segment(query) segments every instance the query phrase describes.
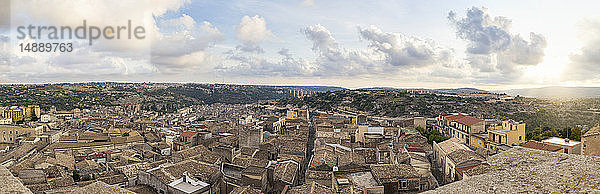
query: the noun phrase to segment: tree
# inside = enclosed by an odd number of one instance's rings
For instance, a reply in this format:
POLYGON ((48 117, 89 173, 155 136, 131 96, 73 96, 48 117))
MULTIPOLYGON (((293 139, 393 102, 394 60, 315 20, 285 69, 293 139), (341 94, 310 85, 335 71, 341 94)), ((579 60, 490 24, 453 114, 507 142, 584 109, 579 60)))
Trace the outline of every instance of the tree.
POLYGON ((80 181, 80 176, 77 170, 73 170, 73 175, 72 176, 74 181, 76 182, 80 181))
POLYGON ((431 143, 434 141, 437 142, 441 142, 446 140, 450 138, 444 136, 436 130, 431 130, 427 136, 428 142, 431 143))
POLYGON ((569 134, 569 139, 577 141, 581 141, 582 132, 581 128, 577 127, 573 127, 575 128, 571 128, 571 132, 569 134))

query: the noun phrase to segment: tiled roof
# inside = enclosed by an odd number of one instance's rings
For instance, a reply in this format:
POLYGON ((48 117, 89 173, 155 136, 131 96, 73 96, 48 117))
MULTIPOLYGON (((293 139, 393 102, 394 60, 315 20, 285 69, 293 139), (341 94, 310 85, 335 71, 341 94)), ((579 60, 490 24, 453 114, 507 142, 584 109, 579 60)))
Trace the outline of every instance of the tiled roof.
POLYGON ((453 152, 460 149, 470 149, 465 145, 460 143, 461 141, 460 139, 456 138, 451 138, 449 139, 437 144, 446 154, 453 152))
POLYGON ((456 119, 456 121, 462 124, 470 126, 471 125, 481 122, 483 122, 483 120, 473 117, 469 116, 464 116, 464 117, 456 119))
POLYGON ((182 136, 188 137, 192 137, 197 134, 199 133, 197 132, 190 131, 186 131, 180 134, 182 136))
POLYGON ((557 146, 536 141, 532 140, 529 141, 523 145, 521 146, 524 147, 534 149, 547 151, 554 152, 561 151, 562 149, 562 148, 557 146))
POLYGON ((275 166, 274 173, 275 178, 277 178, 289 184, 293 184, 298 170, 299 165, 297 162, 291 161, 284 161, 279 163, 275 166))
POLYGON ((486 173, 487 172, 490 170, 490 165, 486 163, 482 163, 479 165, 477 165, 472 168, 468 169, 462 173, 466 173, 471 176, 474 176, 486 173))
POLYGON ((389 181, 393 181, 396 179, 411 178, 415 178, 419 177, 418 173, 417 172, 412 166, 405 164, 382 164, 380 165, 372 165, 371 168, 373 176, 380 183, 389 181))
POLYGON ((288 194, 297 194, 295 193, 302 194, 333 194, 334 192, 333 190, 325 186, 313 181, 314 182, 307 183, 297 187, 292 188, 287 191, 288 194))
POLYGON ((180 178, 184 172, 186 172, 196 178, 199 178, 201 181, 209 183, 215 183, 216 179, 220 174, 220 170, 218 166, 211 164, 206 163, 193 160, 186 160, 166 167, 154 169, 153 168, 150 172, 165 184, 169 183, 180 178))
POLYGON ((474 152, 469 150, 460 149, 448 154, 448 157, 457 164, 460 163, 470 160, 475 159, 484 161, 486 159, 482 156, 474 152))
POLYGON ((126 189, 115 186, 108 185, 108 184, 101 181, 98 181, 93 183, 75 190, 73 193, 79 194, 80 193, 104 193, 108 194, 119 193, 129 193, 133 194, 134 193, 126 189))
POLYGON ((0 184, 2 187, 2 192, 5 193, 31 193, 31 191, 21 183, 18 179, 14 177, 10 171, 5 167, 1 165, 0 166, 0 184))
POLYGON ((203 145, 200 145, 186 149, 173 153, 172 157, 177 159, 176 162, 182 160, 189 159, 189 158, 210 163, 217 163, 221 157, 215 154, 203 145))
POLYGON ((583 136, 585 136, 583 137, 593 135, 600 134, 600 125, 596 126, 587 131, 583 136))
POLYGON ((246 168, 250 166, 261 167, 267 167, 267 166, 269 163, 269 161, 255 158, 243 157, 239 157, 237 156, 232 159, 232 164, 246 168))
POLYGON ((229 194, 259 194, 262 192, 259 190, 255 189, 248 185, 249 186, 238 187, 231 191, 229 194))

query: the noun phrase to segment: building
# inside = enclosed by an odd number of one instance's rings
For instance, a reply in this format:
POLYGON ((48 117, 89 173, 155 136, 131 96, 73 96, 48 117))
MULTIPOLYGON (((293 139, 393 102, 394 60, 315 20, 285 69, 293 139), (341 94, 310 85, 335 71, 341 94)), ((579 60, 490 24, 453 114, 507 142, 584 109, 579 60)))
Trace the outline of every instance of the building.
POLYGON ((478 154, 470 150, 463 149, 459 149, 447 155, 446 164, 444 170, 444 174, 449 182, 460 180, 463 178, 457 173, 457 169, 463 169, 474 166, 479 165, 485 161, 485 157, 478 154))
POLYGON ((469 148, 465 145, 460 143, 460 140, 456 138, 451 138, 447 140, 440 143, 434 142, 433 143, 433 152, 434 166, 436 166, 437 167, 439 171, 443 172, 446 167, 447 162, 446 161, 447 155, 455 151, 460 149, 469 150, 469 148))
POLYGON ((298 118, 306 120, 309 120, 310 116, 309 114, 309 110, 307 109, 298 109, 298 118))
POLYGON ((372 165, 371 168, 372 175, 379 185, 384 185, 384 193, 395 193, 415 191, 419 191, 421 183, 420 177, 416 170, 412 166, 405 164, 382 164, 378 165, 372 165))
POLYGON ((13 176, 13 175, 7 168, 1 165, 0 166, 0 185, 2 185, 1 190, 2 193, 32 193, 27 187, 26 188, 20 180, 13 176))
POLYGON ((359 125, 363 125, 367 124, 367 116, 363 114, 358 114, 360 115, 356 116, 356 124, 359 125))
POLYGON ((41 114, 41 110, 39 106, 37 105, 29 105, 21 108, 24 110, 24 117, 29 118, 40 118, 41 114))
POLYGON ((563 152, 563 148, 560 147, 555 145, 539 142, 534 140, 530 140, 521 146, 522 147, 540 150, 552 152, 556 152, 561 153, 563 152))
POLYGON ((485 132, 485 121, 474 117, 462 114, 444 114, 436 118, 437 122, 434 126, 440 133, 448 137, 455 137, 461 140, 464 144, 470 145, 471 135, 485 132))
POLYGON ((499 126, 491 127, 488 129, 488 149, 497 150, 497 146, 502 145, 508 145, 510 146, 520 144, 525 142, 525 128, 526 124, 523 121, 517 122, 511 120, 501 122, 503 123, 499 126))
POLYGON ((355 134, 355 138, 357 142, 361 142, 364 143, 366 142, 366 138, 365 137, 369 135, 379 135, 383 136, 384 134, 384 127, 376 126, 359 125, 357 129, 355 134))
POLYGON ((210 193, 208 194, 220 193, 220 188, 222 181, 220 170, 218 166, 193 160, 186 160, 170 165, 168 164, 144 171, 138 171, 138 184, 148 185, 153 188, 159 193, 187 194, 190 193, 210 193))
POLYGON ((19 142, 16 140, 20 137, 27 137, 32 136, 34 137, 38 135, 43 133, 43 127, 29 128, 19 126, 9 125, 0 125, 0 143, 9 143, 13 144, 19 142))
POLYGON ((600 125, 597 126, 587 131, 582 137, 582 145, 583 143, 582 150, 582 155, 600 156, 600 125))
POLYGON ((187 148, 188 147, 192 147, 198 145, 199 139, 199 132, 191 131, 185 131, 180 134, 181 140, 181 142, 185 144, 187 148))
POLYGON ((423 117, 414 117, 413 121, 414 123, 413 125, 415 129, 419 127, 423 128, 421 129, 426 129, 426 126, 427 118, 423 117))
POLYGON ((545 140, 542 140, 543 143, 554 145, 563 148, 563 153, 574 154, 581 154, 581 142, 556 137, 552 137, 545 140))
POLYGON ((258 148, 258 147, 263 141, 263 127, 261 126, 253 126, 249 127, 244 127, 239 130, 239 134, 238 141, 239 147, 245 147, 258 148))
POLYGON ((4 109, 2 112, 2 117, 5 118, 11 119, 15 121, 22 120, 25 118, 25 110, 18 107, 14 106, 7 109, 4 109))
POLYGON ((425 193, 434 193, 446 194, 450 193, 563 193, 570 189, 580 193, 598 193, 598 184, 600 181, 600 171, 598 171, 598 164, 600 164, 600 157, 566 154, 541 151, 516 146, 508 150, 491 156, 487 163, 491 166, 485 173, 466 179, 442 186, 434 190, 425 193))
POLYGON ((288 110, 286 114, 286 119, 293 120, 293 119, 297 119, 298 117, 298 112, 293 110, 288 110))
POLYGON ((488 133, 475 133, 477 134, 472 134, 470 138, 470 146, 477 147, 475 148, 487 149, 489 146, 488 137, 489 137, 488 133))

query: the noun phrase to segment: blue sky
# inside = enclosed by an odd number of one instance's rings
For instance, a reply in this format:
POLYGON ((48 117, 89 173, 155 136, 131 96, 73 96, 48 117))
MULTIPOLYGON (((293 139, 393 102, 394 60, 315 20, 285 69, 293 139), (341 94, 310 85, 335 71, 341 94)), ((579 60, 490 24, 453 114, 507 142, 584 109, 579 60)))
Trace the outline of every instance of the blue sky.
POLYGON ((302 1, 195 1, 183 0, 87 1, 67 2, 52 0, 35 1, 12 1, 11 8, 12 34, 3 29, 0 36, 4 36, 0 64, 0 83, 30 83, 104 81, 186 82, 291 85, 334 85, 352 88, 381 86, 438 88, 443 87, 476 87, 486 89, 502 89, 558 85, 567 86, 598 86, 600 82, 600 67, 596 53, 600 50, 600 39, 595 36, 600 28, 600 16, 595 9, 599 4, 594 1, 406 1, 302 1), (50 25, 78 25, 83 18, 99 25, 115 25, 126 18, 142 22, 148 31, 148 38, 143 42, 98 40, 98 44, 91 47, 79 44, 80 40, 63 40, 77 44, 74 53, 21 53, 15 46, 24 42, 48 42, 49 40, 15 40, 14 26, 27 24, 50 25), (67 12, 72 14, 68 18, 64 17, 67 12))

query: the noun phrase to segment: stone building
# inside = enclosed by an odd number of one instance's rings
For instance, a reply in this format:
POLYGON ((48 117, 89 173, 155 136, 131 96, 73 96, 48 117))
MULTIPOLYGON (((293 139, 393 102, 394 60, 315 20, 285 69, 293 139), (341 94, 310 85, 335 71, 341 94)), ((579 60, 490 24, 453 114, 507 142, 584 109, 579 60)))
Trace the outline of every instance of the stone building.
POLYGON ((600 125, 599 125, 595 127, 586 132, 582 137, 582 145, 583 143, 582 150, 582 155, 600 156, 600 125))
POLYGON ((193 160, 187 160, 173 164, 168 164, 145 171, 139 171, 138 178, 138 184, 148 185, 160 193, 220 193, 222 178, 219 167, 215 165, 193 160))
POLYGON ((247 147, 258 148, 261 143, 262 143, 263 139, 263 130, 262 126, 256 126, 252 127, 246 127, 239 130, 239 146, 242 147, 247 147))
POLYGON ((379 165, 371 165, 372 174, 377 183, 384 186, 384 193, 394 193, 415 191, 419 191, 420 187, 420 177, 416 170, 412 166, 405 164, 383 164, 379 165))

